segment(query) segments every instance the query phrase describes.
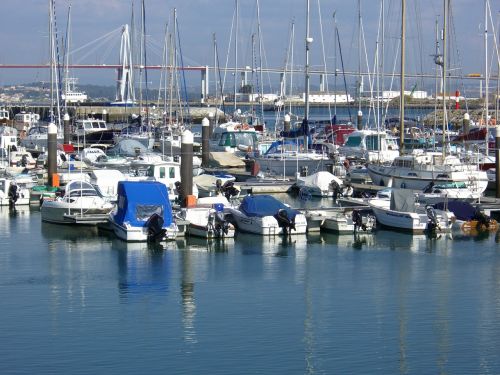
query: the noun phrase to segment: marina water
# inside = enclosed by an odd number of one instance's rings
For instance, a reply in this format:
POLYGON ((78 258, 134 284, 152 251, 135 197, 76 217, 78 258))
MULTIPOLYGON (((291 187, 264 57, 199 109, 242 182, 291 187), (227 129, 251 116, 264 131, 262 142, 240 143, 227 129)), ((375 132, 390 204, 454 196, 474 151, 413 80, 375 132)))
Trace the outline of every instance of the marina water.
POLYGON ((240 234, 232 241, 210 242, 189 239, 153 246, 126 243, 96 229, 54 225, 41 222, 39 209, 21 208, 13 213, 4 208, 0 211, 0 374, 139 374, 143 373, 276 374, 438 374, 473 374, 500 373, 500 236, 486 233, 480 237, 456 235, 434 238, 384 231, 362 236, 324 234, 269 238, 240 234))

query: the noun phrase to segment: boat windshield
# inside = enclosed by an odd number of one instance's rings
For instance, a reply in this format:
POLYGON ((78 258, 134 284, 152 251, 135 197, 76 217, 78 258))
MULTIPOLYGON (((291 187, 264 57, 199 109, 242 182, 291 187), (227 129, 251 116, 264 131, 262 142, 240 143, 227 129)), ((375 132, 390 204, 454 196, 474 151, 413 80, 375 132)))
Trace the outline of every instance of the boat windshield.
POLYGON ((361 137, 359 136, 349 136, 345 144, 346 147, 357 147, 361 145, 361 137))
POLYGON ((371 135, 367 136, 365 141, 366 143, 367 150, 372 151, 378 151, 379 149, 379 136, 377 135, 371 135))
POLYGON ((4 191, 5 190, 5 186, 6 182, 5 180, 0 180, 0 191, 4 191))
POLYGON ((161 205, 136 205, 136 219, 139 221, 146 221, 155 213, 162 217, 163 217, 163 206, 161 205))
POLYGON ((232 147, 245 146, 249 146, 253 147, 257 142, 257 137, 255 132, 229 132, 227 133, 223 133, 221 137, 219 142, 219 146, 227 146, 232 147))
POLYGON ((39 134, 46 134, 47 132, 47 127, 34 127, 29 130, 28 135, 39 134))

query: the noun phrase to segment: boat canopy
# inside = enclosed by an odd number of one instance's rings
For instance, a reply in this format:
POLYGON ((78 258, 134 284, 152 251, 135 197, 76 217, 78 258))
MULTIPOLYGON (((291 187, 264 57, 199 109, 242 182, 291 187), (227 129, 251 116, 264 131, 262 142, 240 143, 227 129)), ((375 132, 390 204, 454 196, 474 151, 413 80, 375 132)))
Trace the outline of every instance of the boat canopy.
POLYGON ((113 147, 108 150, 107 154, 111 156, 135 156, 141 153, 146 153, 148 150, 143 144, 136 140, 130 139, 126 139, 119 142, 113 147))
POLYGON ((275 198, 269 195, 259 195, 257 196, 249 195, 245 197, 240 205, 239 209, 249 217, 256 217, 273 216, 278 213, 278 211, 282 209, 286 211, 290 219, 293 219, 299 212, 285 205, 281 202, 275 198))
POLYGON ((390 209, 395 211, 402 212, 415 212, 415 195, 412 190, 402 189, 393 189, 392 191, 390 205, 390 209))
POLYGON ((435 208, 441 210, 448 210, 454 213, 455 217, 459 220, 467 221, 476 218, 477 209, 468 202, 460 201, 450 201, 448 202, 442 202, 434 205, 435 208))
POLYGON ((171 208, 166 185, 155 181, 120 181, 118 184, 118 201, 116 213, 114 215, 114 219, 116 223, 121 225, 126 222, 133 226, 144 226, 149 218, 156 213, 164 219, 164 226, 170 226, 173 221, 171 208))

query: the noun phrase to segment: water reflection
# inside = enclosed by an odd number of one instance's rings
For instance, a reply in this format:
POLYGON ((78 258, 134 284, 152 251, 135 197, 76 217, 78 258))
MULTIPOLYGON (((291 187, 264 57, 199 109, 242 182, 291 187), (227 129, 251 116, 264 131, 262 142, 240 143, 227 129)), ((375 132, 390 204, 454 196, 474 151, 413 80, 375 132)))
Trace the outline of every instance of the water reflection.
POLYGON ((189 251, 181 251, 181 279, 180 286, 182 305, 182 319, 184 338, 185 342, 189 344, 193 344, 197 343, 195 324, 196 313, 195 286, 193 274, 193 266, 191 260, 193 254, 189 251))
POLYGON ((166 295, 169 289, 170 269, 171 265, 169 253, 166 249, 170 243, 129 243, 116 239, 112 241, 111 249, 115 251, 117 255, 118 265, 118 289, 121 297, 127 299, 133 297, 143 297, 153 295, 156 297, 166 295))

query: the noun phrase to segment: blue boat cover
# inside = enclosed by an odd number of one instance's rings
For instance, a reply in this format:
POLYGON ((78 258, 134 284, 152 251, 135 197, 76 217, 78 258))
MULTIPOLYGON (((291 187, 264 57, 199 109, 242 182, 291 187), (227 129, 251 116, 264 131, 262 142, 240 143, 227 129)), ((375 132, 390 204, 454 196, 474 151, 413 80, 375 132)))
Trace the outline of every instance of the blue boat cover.
POLYGON ((168 195, 168 190, 165 184, 154 181, 120 181, 118 184, 118 200, 116 213, 114 215, 114 219, 116 223, 121 225, 126 222, 133 226, 144 226, 146 222, 153 213, 157 213, 164 218, 164 227, 168 227, 173 222, 172 211, 168 195))
POLYGON ((251 195, 247 195, 243 200, 240 205, 239 209, 249 217, 255 217, 274 216, 280 209, 284 209, 287 213, 289 218, 293 219, 299 212, 287 206, 275 198, 269 195, 259 195, 255 196, 251 195))
POLYGON ((443 210, 447 207, 449 211, 453 212, 457 219, 465 221, 472 220, 476 215, 476 208, 467 202, 459 201, 450 201, 446 204, 442 202, 434 205, 435 208, 443 210))

